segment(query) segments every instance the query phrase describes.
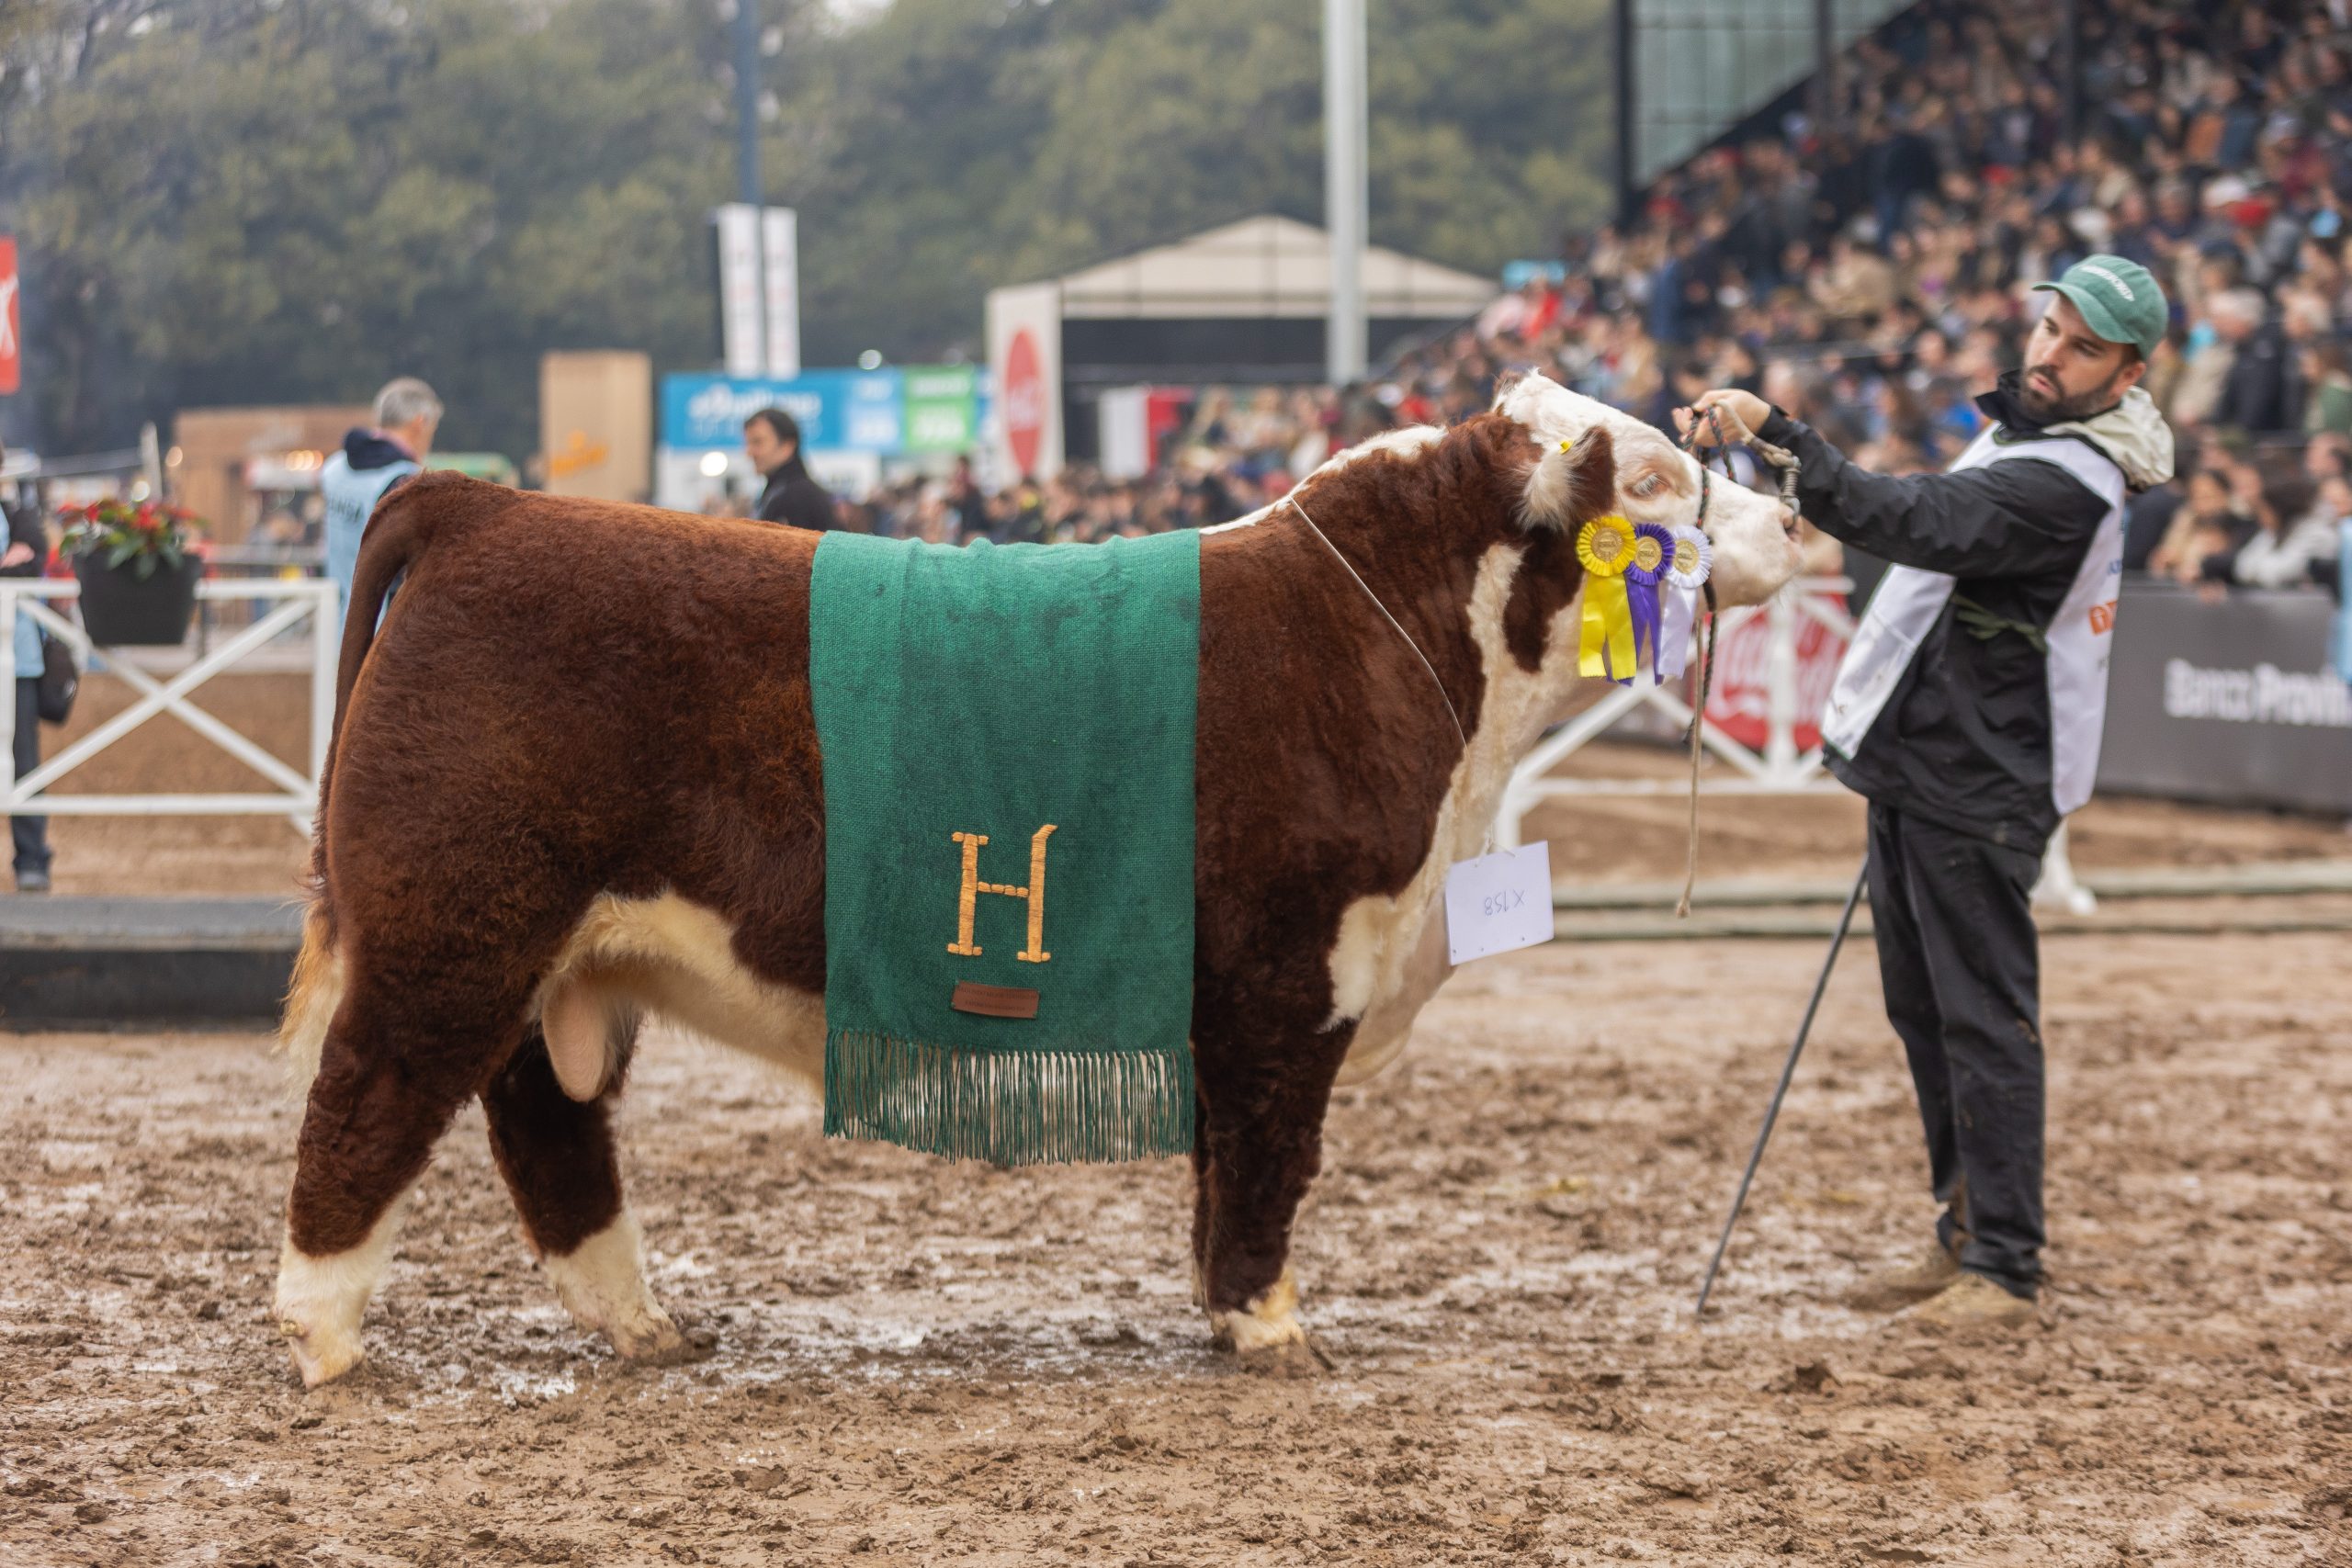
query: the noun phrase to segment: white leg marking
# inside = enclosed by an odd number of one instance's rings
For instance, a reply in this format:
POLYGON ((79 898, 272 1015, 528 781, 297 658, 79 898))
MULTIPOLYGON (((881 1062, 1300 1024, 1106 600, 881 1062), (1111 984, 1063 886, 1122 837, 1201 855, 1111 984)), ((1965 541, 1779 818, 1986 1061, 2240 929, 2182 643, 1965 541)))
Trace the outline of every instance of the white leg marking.
POLYGON ((1273 1286, 1238 1313, 1211 1313, 1213 1337, 1243 1355, 1306 1342, 1306 1334, 1296 1318, 1299 1299, 1292 1271, 1287 1267, 1273 1286))
POLYGON ((610 1224, 567 1255, 543 1257, 542 1265, 563 1305, 581 1327, 604 1333, 619 1355, 631 1360, 672 1354, 684 1347, 684 1337, 670 1316, 654 1302, 644 1280, 642 1233, 633 1215, 626 1210, 610 1224))
POLYGON ((361 1244, 341 1253, 317 1258, 301 1253, 288 1237, 283 1246, 274 1310, 306 1387, 316 1387, 350 1371, 364 1356, 358 1333, 365 1309, 389 1261, 406 1193, 390 1204, 361 1244))

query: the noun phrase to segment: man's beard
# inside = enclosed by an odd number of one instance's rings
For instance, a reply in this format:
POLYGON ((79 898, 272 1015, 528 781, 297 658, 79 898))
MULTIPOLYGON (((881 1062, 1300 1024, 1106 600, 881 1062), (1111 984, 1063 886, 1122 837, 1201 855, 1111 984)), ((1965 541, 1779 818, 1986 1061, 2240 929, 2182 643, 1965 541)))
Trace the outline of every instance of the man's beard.
POLYGON ((2113 407, 2120 399, 2115 389, 2118 377, 2112 377, 2100 387, 2069 399, 2057 397, 2043 389, 2037 379, 2038 372, 2030 369, 2019 378, 2018 400, 2027 413, 2040 423, 2046 425, 2085 421, 2113 407))

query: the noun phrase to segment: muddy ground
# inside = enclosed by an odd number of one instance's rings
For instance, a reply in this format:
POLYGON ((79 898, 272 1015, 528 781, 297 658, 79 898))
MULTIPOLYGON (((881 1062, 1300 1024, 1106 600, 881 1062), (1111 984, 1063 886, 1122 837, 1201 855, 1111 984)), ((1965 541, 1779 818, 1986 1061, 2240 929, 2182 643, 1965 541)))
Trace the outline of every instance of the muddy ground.
MULTIPOLYGON (((2030 1565, 2352 1563, 2352 968, 2341 933, 2056 937, 2048 943, 2053 1283, 2037 1325, 2014 1336, 1948 1335, 1839 1304, 1860 1273, 1918 1249, 1929 1217, 1909 1093, 1863 942, 1836 982, 1706 1327, 1693 1330, 1689 1301, 1821 951, 1817 941, 1558 945, 1466 968, 1430 1008, 1401 1066, 1340 1097, 1297 1252, 1308 1317, 1337 1370, 1302 1382, 1244 1375, 1211 1349, 1187 1291, 1188 1176, 1180 1163, 1000 1173, 820 1138, 814 1102, 757 1064, 671 1034, 650 1040, 625 1102, 628 1173, 663 1299, 709 1346, 695 1365, 632 1371, 571 1327, 527 1256, 470 1112, 442 1145, 367 1332, 373 1362, 350 1383, 305 1396, 273 1334, 267 1305, 298 1114, 258 1037, 0 1037, 0 1564, 923 1563, 1927 1562, 2030 1565)), ((292 893, 303 840, 278 821, 58 821, 60 892, 292 893)), ((2100 800, 2075 820, 2076 862, 2087 870, 2352 857, 2340 823, 2100 800)), ((1860 807, 1836 797, 1708 802, 1702 874, 1839 879, 1860 855, 1860 807)), ((1679 873, 1683 805, 1669 797, 1547 809, 1565 880, 1657 881, 1679 873)), ((87 775, 108 788, 245 787, 243 773, 166 720, 87 775)), ((208 689, 207 703, 283 756, 302 754, 299 680, 253 675, 208 689)), ((1591 753, 1582 771, 1670 772, 1673 758, 1629 748, 1591 753)), ((97 682, 76 724, 96 723, 120 698, 97 682)))
POLYGON ((266 1309, 296 1120, 264 1041, 239 1036, 0 1038, 0 1563, 1587 1563, 2270 1564, 2352 1562, 2352 969, 2338 934, 2052 939, 2053 1285, 2036 1325, 2012 1335, 1947 1334, 1846 1309, 1838 1296, 1863 1270, 1915 1250, 1928 1219, 1906 1082, 1882 1020, 1867 945, 1838 977, 1706 1327, 1693 1330, 1690 1296, 1818 954, 1817 943, 1557 944, 1466 968, 1431 1007, 1401 1067, 1340 1098, 1298 1248, 1308 1317, 1338 1369, 1307 1382, 1240 1374, 1211 1349, 1187 1294, 1182 1165, 991 1171, 820 1138, 813 1102, 756 1063, 673 1036, 651 1040, 626 1100, 628 1172, 666 1303, 712 1344, 698 1365, 631 1371, 570 1327, 521 1243, 470 1112, 441 1147, 368 1329, 372 1365, 349 1383, 304 1396, 266 1309))

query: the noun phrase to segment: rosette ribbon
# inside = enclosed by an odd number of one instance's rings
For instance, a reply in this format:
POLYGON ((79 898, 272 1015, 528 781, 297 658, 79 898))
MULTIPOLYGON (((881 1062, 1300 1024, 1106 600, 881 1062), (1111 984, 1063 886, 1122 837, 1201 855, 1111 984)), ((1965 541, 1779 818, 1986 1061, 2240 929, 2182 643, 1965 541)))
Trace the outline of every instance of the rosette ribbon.
POLYGON ((1624 573, 1635 647, 1635 668, 1656 671, 1662 649, 1660 641, 1661 586, 1676 544, 1668 526, 1648 521, 1635 524, 1632 559, 1624 573))
POLYGON ((1712 547, 1701 529, 1685 524, 1670 529, 1671 546, 1661 588, 1662 626, 1655 671, 1660 682, 1681 676, 1688 665, 1693 625, 1702 591, 1712 571, 1712 547))
POLYGON ((1592 519, 1582 525, 1577 539, 1577 556, 1585 571, 1578 665, 1580 675, 1628 680, 1637 665, 1632 615, 1624 578, 1634 559, 1635 535, 1634 525, 1623 515, 1611 514, 1592 519))

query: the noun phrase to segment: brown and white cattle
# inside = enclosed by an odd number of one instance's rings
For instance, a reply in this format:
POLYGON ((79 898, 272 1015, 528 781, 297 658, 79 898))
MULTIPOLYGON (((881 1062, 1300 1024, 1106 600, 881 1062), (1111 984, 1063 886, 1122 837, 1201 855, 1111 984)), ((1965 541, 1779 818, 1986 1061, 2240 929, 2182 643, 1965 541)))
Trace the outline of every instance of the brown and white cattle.
MULTIPOLYGON (((307 1094, 276 1306, 305 1382, 332 1380, 359 1360, 361 1314, 391 1248, 399 1207, 457 1110, 476 1096, 526 1232, 564 1306, 629 1358, 673 1350, 679 1333, 646 1288, 639 1228, 623 1202, 608 1116, 643 1015, 657 1015, 819 1080, 824 1027, 824 814, 808 676, 808 583, 817 535, 514 491, 436 473, 393 492, 368 526, 341 652, 337 728, 315 839, 315 893, 282 1035, 307 1094)), ((1479 852, 1514 763, 1566 708, 1578 681, 1577 525, 1601 513, 1688 522, 1702 496, 1697 467, 1650 427, 1530 376, 1460 426, 1395 433, 1334 457, 1295 491, 1330 547, 1280 504, 1203 538, 1197 739, 1195 1279, 1216 1337, 1247 1356, 1304 1352, 1288 1258, 1293 1215, 1317 1170, 1329 1092, 1394 1060, 1419 1010, 1448 973, 1440 899, 1447 865, 1479 852), (1370 596, 1419 644, 1468 735, 1465 747, 1419 658, 1370 596)), ((1707 511, 1719 601, 1758 602, 1797 570, 1790 518, 1769 498, 1716 483, 1707 511)))

